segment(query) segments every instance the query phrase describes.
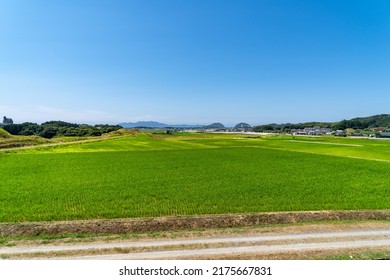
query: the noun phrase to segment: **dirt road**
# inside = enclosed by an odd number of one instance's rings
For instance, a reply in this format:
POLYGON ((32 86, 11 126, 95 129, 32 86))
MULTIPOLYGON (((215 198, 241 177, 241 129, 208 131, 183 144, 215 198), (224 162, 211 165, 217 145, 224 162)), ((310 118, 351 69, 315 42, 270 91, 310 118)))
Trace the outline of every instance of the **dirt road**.
POLYGON ((181 239, 115 242, 102 242, 86 244, 60 245, 44 245, 5 247, 0 247, 0 256, 24 258, 36 258, 45 259, 49 258, 62 259, 111 259, 115 260, 126 259, 158 259, 211 258, 218 256, 224 256, 244 254, 283 254, 290 252, 322 251, 344 249, 377 248, 390 248, 390 226, 389 229, 380 228, 374 229, 351 230, 299 233, 289 234, 283 233, 261 234, 255 235, 181 239))

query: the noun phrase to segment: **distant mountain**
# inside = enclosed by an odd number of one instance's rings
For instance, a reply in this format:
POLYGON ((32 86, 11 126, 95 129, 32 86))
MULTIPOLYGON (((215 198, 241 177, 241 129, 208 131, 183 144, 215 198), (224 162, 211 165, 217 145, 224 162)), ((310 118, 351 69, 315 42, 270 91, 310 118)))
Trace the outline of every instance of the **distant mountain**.
POLYGON ((117 124, 125 128, 130 128, 141 127, 160 128, 168 127, 169 126, 168 124, 152 121, 139 121, 137 122, 128 122, 117 124))
POLYGON ((223 124, 219 123, 212 123, 212 124, 204 126, 203 128, 208 129, 223 129, 226 127, 223 124))
POLYGON ((249 124, 245 123, 239 123, 233 128, 238 129, 250 129, 251 127, 249 124))
MULTIPOLYGON (((288 131, 292 129, 302 129, 306 127, 313 127, 315 126, 331 128, 335 130, 350 128, 357 129, 362 129, 380 127, 386 128, 390 127, 390 114, 382 114, 366 117, 359 117, 348 120, 344 120, 337 122, 309 122, 294 124, 290 123, 278 124, 267 124, 254 127, 254 131, 269 131, 271 130, 288 131)), ((138 122, 128 122, 120 123, 119 125, 125 128, 145 127, 152 128, 193 128, 216 129, 225 129, 224 125, 220 123, 214 123, 205 126, 201 125, 193 125, 183 124, 175 125, 151 121, 140 121, 138 122)), ((250 125, 246 123, 240 123, 234 128, 249 129, 250 125)))
POLYGON ((200 128, 204 126, 202 125, 196 125, 182 124, 176 125, 168 124, 152 121, 140 121, 136 122, 128 122, 117 124, 125 128, 134 128, 139 127, 158 128, 168 128, 166 127, 175 128, 200 128))
POLYGON ((193 125, 183 124, 179 124, 177 125, 169 125, 169 127, 178 128, 201 128, 204 126, 202 125, 193 125))

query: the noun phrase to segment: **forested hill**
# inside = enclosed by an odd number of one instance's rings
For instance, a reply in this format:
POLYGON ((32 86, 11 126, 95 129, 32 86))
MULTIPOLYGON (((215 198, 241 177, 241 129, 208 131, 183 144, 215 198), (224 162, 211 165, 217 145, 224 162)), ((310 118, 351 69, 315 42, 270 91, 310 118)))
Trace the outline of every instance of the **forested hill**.
MULTIPOLYGON (((377 127, 390 127, 390 114, 380 114, 382 115, 378 115, 367 117, 362 117, 356 118, 349 120, 344 120, 340 122, 340 124, 354 126, 360 126, 360 128, 377 127)), ((353 128, 355 127, 350 127, 353 128)))
POLYGON ((40 136, 46 138, 52 138, 58 136, 99 136, 104 133, 115 131, 123 127, 114 125, 97 125, 93 126, 85 124, 79 124, 69 123, 61 121, 51 121, 40 124, 41 125, 34 123, 10 124, 3 127, 4 130, 13 135, 35 135, 40 136))
POLYGON ((390 127, 390 114, 383 114, 366 117, 361 117, 355 118, 348 120, 344 120, 337 122, 309 122, 294 124, 290 123, 280 124, 271 124, 256 126, 253 131, 278 130, 284 131, 294 129, 302 129, 306 127, 313 127, 315 126, 331 128, 335 130, 343 130, 348 128, 357 129, 364 129, 380 127, 385 128, 390 127))

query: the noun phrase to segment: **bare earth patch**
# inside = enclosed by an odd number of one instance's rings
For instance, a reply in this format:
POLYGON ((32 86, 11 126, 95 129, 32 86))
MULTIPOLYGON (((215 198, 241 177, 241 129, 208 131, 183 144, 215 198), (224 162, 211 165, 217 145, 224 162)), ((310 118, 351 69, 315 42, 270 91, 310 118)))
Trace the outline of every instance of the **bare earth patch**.
POLYGON ((390 220, 390 210, 360 210, 358 211, 317 211, 295 212, 262 213, 248 214, 199 216, 149 218, 131 219, 90 220, 74 221, 38 222, 8 223, 0 224, 0 237, 34 236, 43 235, 78 234, 120 234, 134 232, 144 232, 195 229, 202 228, 225 228, 279 224, 289 224, 310 222, 355 220, 356 221, 379 220, 390 220))

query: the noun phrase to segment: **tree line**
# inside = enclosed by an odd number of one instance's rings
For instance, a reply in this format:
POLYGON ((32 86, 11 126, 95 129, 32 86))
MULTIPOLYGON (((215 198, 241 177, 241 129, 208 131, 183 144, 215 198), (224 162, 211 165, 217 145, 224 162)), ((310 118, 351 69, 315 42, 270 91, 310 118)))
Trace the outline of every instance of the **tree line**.
POLYGON ((39 136, 46 138, 50 138, 64 136, 99 136, 103 134, 108 132, 115 131, 123 127, 116 125, 107 125, 100 124, 92 126, 91 125, 70 123, 61 121, 50 121, 41 124, 33 123, 28 122, 20 124, 9 124, 4 126, 3 129, 13 135, 19 135, 30 136, 34 135, 39 136))
POLYGON ((344 120, 337 122, 310 122, 295 124, 288 123, 284 124, 269 124, 257 126, 253 128, 253 131, 260 132, 272 131, 277 132, 284 132, 288 133, 293 129, 302 129, 306 127, 312 127, 317 126, 323 128, 330 128, 334 130, 344 130, 348 128, 364 130, 362 129, 369 129, 379 127, 384 127, 382 128, 390 127, 390 115, 386 114, 372 116, 360 118, 356 118, 349 120, 344 120))
POLYGON ((317 126, 323 128, 332 128, 333 123, 315 122, 306 122, 308 123, 290 124, 292 123, 280 124, 272 124, 260 125, 253 128, 253 131, 258 132, 274 131, 275 132, 284 132, 288 133, 293 129, 303 129, 307 127, 313 127, 317 126))

